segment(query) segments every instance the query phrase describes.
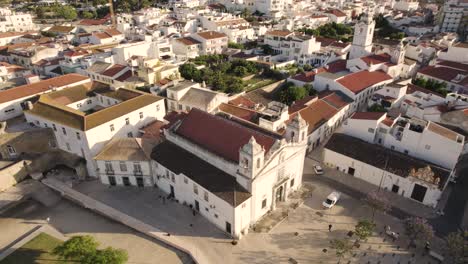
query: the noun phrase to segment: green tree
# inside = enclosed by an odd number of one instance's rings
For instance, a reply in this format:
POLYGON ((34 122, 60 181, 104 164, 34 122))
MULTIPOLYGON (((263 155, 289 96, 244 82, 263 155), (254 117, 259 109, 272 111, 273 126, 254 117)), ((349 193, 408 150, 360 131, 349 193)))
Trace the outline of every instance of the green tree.
POLYGON ((385 108, 380 104, 374 103, 376 104, 374 104, 368 108, 368 111, 371 112, 386 112, 385 108))
POLYGON ((428 223, 426 219, 417 217, 410 217, 405 220, 405 231, 408 236, 410 239, 410 245, 416 245, 417 242, 423 242, 423 243, 428 241, 433 237, 434 233, 432 226, 428 223))
POLYGON ((239 43, 232 42, 228 42, 228 48, 239 49, 244 49, 244 48, 243 44, 239 43))
POLYGON ((347 239, 334 239, 330 241, 330 248, 335 250, 335 253, 337 257, 338 257, 340 261, 346 254, 351 253, 352 253, 353 246, 351 242, 347 239))
POLYGON ((53 254, 61 257, 66 260, 80 260, 85 258, 91 255, 94 255, 98 246, 98 244, 93 237, 85 235, 87 236, 75 236, 66 241, 62 244, 57 247, 53 250, 53 254))
POLYGON ((445 248, 446 256, 455 264, 468 263, 468 231, 459 231, 448 234, 445 238, 446 243, 445 248))
POLYGON ((126 251, 120 249, 116 249, 109 247, 103 250, 98 250, 93 254, 91 254, 85 257, 82 261, 83 264, 110 264, 108 263, 117 264, 121 264, 126 263, 128 259, 128 255, 126 251))
POLYGON ((75 8, 69 5, 64 5, 56 8, 55 7, 55 12, 57 16, 67 20, 73 20, 77 18, 77 16, 78 16, 75 8))
POLYGON ((234 74, 237 76, 242 77, 246 76, 249 72, 246 67, 242 66, 241 66, 234 68, 234 74))
POLYGON ((199 71, 200 72, 196 67, 196 66, 190 63, 186 63, 180 66, 179 67, 179 71, 181 75, 184 79, 190 80, 195 79, 200 75, 199 71))
POLYGON ((372 212, 372 222, 374 222, 375 215, 376 211, 384 213, 390 210, 391 206, 389 202, 384 196, 379 193, 379 191, 371 191, 373 192, 368 193, 365 199, 364 199, 368 206, 371 208, 372 212))
POLYGON ((86 19, 91 19, 95 17, 95 14, 93 12, 85 11, 82 13, 82 17, 86 19))
POLYGON ((376 226, 377 225, 373 222, 368 220, 360 220, 355 227, 355 234, 359 239, 360 240, 364 240, 371 236, 376 226))
POLYGON ((279 95, 279 97, 280 101, 285 104, 290 105, 294 102, 303 98, 308 95, 308 91, 306 88, 302 87, 295 86, 293 83, 289 82, 283 86, 279 95))
POLYGON ((265 44, 261 46, 261 48, 264 54, 267 55, 272 55, 274 54, 274 50, 267 44, 265 44))

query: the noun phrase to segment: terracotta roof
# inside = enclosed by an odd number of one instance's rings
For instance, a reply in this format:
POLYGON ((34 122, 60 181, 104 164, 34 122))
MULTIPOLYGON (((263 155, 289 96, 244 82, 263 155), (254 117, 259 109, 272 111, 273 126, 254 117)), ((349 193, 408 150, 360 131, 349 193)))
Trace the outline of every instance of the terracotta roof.
POLYGON ((89 26, 96 25, 101 25, 105 24, 108 20, 109 19, 84 19, 79 22, 79 25, 89 26))
POLYGON ((329 63, 325 66, 324 66, 327 72, 334 73, 340 72, 346 70, 346 60, 340 60, 329 63))
MULTIPOLYGON (((383 169, 389 172, 405 178, 419 169, 424 169, 428 167, 434 172, 435 176, 439 178, 438 187, 443 188, 450 174, 449 170, 395 151, 383 147, 379 145, 369 143, 357 138, 343 134, 338 133, 334 133, 324 148, 346 156, 378 168, 383 169)), ((436 182, 432 182, 431 183, 436 184, 436 182)))
POLYGON ((130 77, 134 76, 131 70, 129 69, 118 77, 115 79, 118 81, 123 82, 130 78, 130 77))
POLYGON ((271 30, 273 31, 269 31, 265 33, 265 35, 269 35, 281 37, 286 37, 292 34, 293 34, 293 32, 286 30, 271 30))
POLYGON ((86 76, 75 74, 68 74, 62 76, 40 81, 40 82, 24 85, 5 90, 0 90, 0 103, 3 103, 22 98, 34 96, 34 95, 46 92, 50 90, 55 87, 60 87, 73 85, 75 83, 90 79, 86 76))
POLYGON ((319 98, 324 101, 331 105, 337 109, 341 109, 346 106, 350 104, 353 100, 342 93, 338 91, 334 91, 329 94, 325 95, 326 94, 319 93, 319 98))
POLYGON ((353 119, 370 120, 377 120, 379 119, 387 113, 383 112, 356 112, 349 118, 353 119))
POLYGON ((288 113, 291 114, 301 110, 307 107, 314 101, 316 101, 317 97, 318 96, 306 96, 304 98, 294 102, 293 103, 288 109, 288 113))
MULTIPOLYGON (((151 139, 145 138, 123 138, 113 137, 96 156, 93 158, 97 160, 112 161, 147 161, 151 160, 151 153, 153 148, 157 145, 157 141, 151 139)), ((128 169, 132 171, 132 168, 128 169)))
POLYGON ((215 116, 197 109, 192 109, 175 132, 179 135, 207 150, 227 160, 239 163, 239 151, 250 139, 253 136, 257 142, 265 149, 266 154, 278 138, 275 138, 271 135, 262 133, 261 131, 246 127, 234 122, 221 117, 215 116))
POLYGON ((432 122, 429 122, 427 129, 428 129, 433 132, 449 139, 455 141, 457 141, 457 137, 458 139, 460 135, 457 133, 449 129, 432 122))
POLYGON ((244 120, 251 122, 255 122, 259 115, 256 111, 250 110, 246 108, 239 107, 232 105, 224 103, 223 102, 220 106, 219 104, 219 110, 223 112, 237 117, 244 120))
POLYGON ((180 42, 185 45, 196 45, 202 43, 197 40, 191 37, 186 37, 182 38, 176 39, 176 41, 180 42))
POLYGON ((333 9, 326 12, 326 13, 335 15, 337 17, 346 17, 346 14, 343 12, 337 9, 333 9))
POLYGON ((382 71, 376 71, 370 72, 366 70, 347 75, 337 80, 338 82, 353 93, 357 94, 369 87, 392 79, 390 76, 382 71))
POLYGON ((256 105, 257 104, 246 97, 244 96, 239 96, 234 99, 230 100, 229 103, 230 104, 237 106, 248 108, 255 108, 256 105))
POLYGON ((14 32, 0 32, 0 38, 7 38, 11 37, 22 36, 30 33, 34 33, 32 32, 16 32, 12 31, 14 32))
MULTIPOLYGON (((313 132, 330 119, 339 111, 335 108, 325 102, 321 100, 317 100, 309 106, 298 112, 301 116, 308 124, 308 134, 313 132)), ((296 114, 290 115, 290 121, 294 118, 296 114)))
POLYGON ((390 62, 391 58, 391 57, 389 54, 385 53, 381 54, 375 54, 363 57, 360 59, 363 61, 368 65, 377 64, 387 63, 390 62))
POLYGON ((199 36, 205 39, 214 39, 226 37, 228 36, 226 34, 214 31, 207 31, 205 32, 201 32, 195 33, 199 36))
POLYGON ((468 73, 465 71, 455 69, 443 66, 439 67, 431 66, 427 66, 419 71, 419 73, 439 79, 449 82, 453 82, 454 79, 460 74, 466 76, 458 83, 463 85, 464 84, 468 85, 468 73))
POLYGON ((102 72, 100 73, 103 75, 111 77, 115 76, 116 74, 120 72, 126 68, 127 68, 127 66, 119 64, 116 64, 114 65, 102 72))
POLYGON ((464 63, 460 63, 451 61, 442 60, 438 60, 437 63, 437 65, 445 66, 448 67, 464 71, 468 72, 468 64, 464 63))
POLYGON ((389 127, 391 127, 393 125, 394 121, 395 120, 388 117, 386 118, 381 122, 384 124, 389 127))
POLYGON ((251 197, 251 194, 240 185, 237 182, 236 178, 219 169, 202 159, 180 147, 168 141, 165 141, 154 148, 153 152, 151 155, 152 159, 176 174, 183 174, 215 195, 235 207, 236 207, 251 197))
POLYGON ((417 91, 422 92, 428 94, 433 94, 443 98, 446 97, 437 92, 412 84, 408 84, 406 94, 411 94, 417 91))
POLYGON ((317 71, 310 71, 298 74, 294 75, 296 76, 291 77, 292 79, 297 80, 303 82, 309 83, 314 81, 316 74, 324 72, 326 72, 326 69, 322 67, 323 68, 319 68, 315 70, 317 71))
POLYGON ((50 29, 46 30, 50 32, 61 33, 70 33, 76 27, 72 26, 63 26, 57 25, 59 26, 52 26, 50 29))
POLYGON ((168 121, 168 124, 162 127, 164 129, 169 128, 177 122, 177 121, 182 120, 188 115, 184 112, 181 112, 171 111, 164 116, 164 120, 168 121))
POLYGON ((159 141, 161 141, 163 128, 166 124, 165 122, 159 120, 155 120, 155 121, 150 123, 144 127, 139 130, 143 133, 142 139, 143 138, 148 138, 153 139, 159 141))

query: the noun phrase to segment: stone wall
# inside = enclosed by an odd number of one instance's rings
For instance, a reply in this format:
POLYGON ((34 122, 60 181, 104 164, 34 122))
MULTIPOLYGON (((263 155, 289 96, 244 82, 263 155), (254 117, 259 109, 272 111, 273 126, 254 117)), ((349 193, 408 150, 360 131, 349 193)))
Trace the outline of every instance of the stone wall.
POLYGON ((26 164, 26 166, 32 162, 24 160, 26 161, 21 160, 13 163, 1 169, 0 170, 0 191, 3 191, 15 185, 23 180, 28 176, 28 172, 25 166, 26 164))

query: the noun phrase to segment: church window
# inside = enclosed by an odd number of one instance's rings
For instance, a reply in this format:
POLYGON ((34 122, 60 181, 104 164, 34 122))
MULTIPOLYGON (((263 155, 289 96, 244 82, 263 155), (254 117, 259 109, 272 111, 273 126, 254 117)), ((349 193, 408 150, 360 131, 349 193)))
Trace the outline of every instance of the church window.
POLYGON ((261 162, 260 158, 257 158, 257 169, 259 169, 261 164, 259 163, 261 162))

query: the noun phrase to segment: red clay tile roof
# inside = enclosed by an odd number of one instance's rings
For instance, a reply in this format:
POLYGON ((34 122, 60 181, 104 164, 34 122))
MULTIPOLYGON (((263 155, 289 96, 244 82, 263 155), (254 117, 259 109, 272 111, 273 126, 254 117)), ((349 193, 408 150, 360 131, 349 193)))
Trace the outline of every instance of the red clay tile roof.
POLYGON ((346 70, 346 60, 339 60, 330 63, 325 66, 325 69, 328 71, 326 72, 335 73, 346 70))
POLYGON ((123 82, 129 78, 133 76, 131 75, 133 75, 131 70, 127 70, 126 72, 121 75, 117 78, 115 79, 118 81, 123 82))
POLYGON ((360 58, 368 65, 375 64, 379 64, 386 63, 390 62, 391 58, 391 57, 389 54, 385 53, 381 54, 375 54, 360 58))
POLYGON ((259 115, 257 112, 249 109, 236 106, 229 104, 223 103, 219 106, 219 110, 223 112, 237 117, 244 120, 251 122, 255 122, 256 117, 259 115))
POLYGON ((157 120, 150 123, 144 127, 140 129, 143 133, 142 139, 143 138, 150 138, 159 141, 161 140, 162 132, 162 128, 165 124, 163 121, 157 120))
POLYGON ((101 74, 107 76, 112 77, 127 67, 124 65, 119 64, 115 64, 108 69, 102 72, 101 74))
POLYGON ((239 151, 250 139, 253 136, 257 142, 265 149, 265 154, 268 152, 277 139, 270 135, 265 134, 259 131, 244 126, 240 124, 218 116, 215 116, 194 108, 189 112, 187 116, 176 130, 177 134, 198 145, 198 146, 218 155, 224 159, 238 163, 239 161, 239 151))
POLYGON ((439 60, 437 61, 437 65, 445 66, 456 69, 461 70, 468 72, 468 64, 460 63, 451 61, 439 60))
POLYGON ((104 18, 102 19, 84 19, 79 22, 79 25, 86 25, 90 26, 95 25, 102 25, 104 24, 109 20, 104 18))
POLYGON ((181 120, 182 120, 188 115, 184 112, 180 112, 172 111, 168 113, 165 115, 164 120, 168 121, 168 124, 162 127, 162 129, 170 128, 170 127, 178 121, 181 120))
POLYGON ((317 71, 310 71, 298 74, 292 77, 292 79, 300 81, 309 83, 314 81, 315 77, 315 75, 319 73, 326 72, 326 69, 322 67, 323 68, 319 68, 315 70, 317 71))
POLYGON ((46 92, 50 90, 54 87, 60 87, 74 84, 75 83, 89 79, 87 76, 76 74, 68 74, 62 76, 40 81, 40 82, 24 85, 5 90, 0 90, 0 103, 3 103, 22 98, 27 97, 33 96, 37 94, 46 92))
MULTIPOLYGON (((466 76, 468 73, 465 71, 455 69, 443 66, 442 67, 428 66, 419 71, 419 73, 439 79, 449 82, 452 82, 459 74, 464 75, 466 76)), ((462 81, 458 82, 460 84, 468 83, 468 77, 464 77, 462 81)))
POLYGON ((369 87, 376 84, 393 79, 389 75, 381 71, 375 71, 371 72, 367 71, 362 71, 350 74, 338 79, 338 83, 339 83, 349 90, 355 94, 357 94, 369 87))
POLYGON ((384 112, 356 112, 349 118, 353 119, 370 120, 377 120, 381 118, 381 117, 387 113, 384 112))
POLYGON ((251 100, 244 96, 238 96, 238 97, 229 101, 229 105, 230 104, 237 106, 248 108, 255 108, 256 104, 255 102, 251 100))
POLYGON ((180 42, 185 45, 196 45, 202 43, 197 40, 191 37, 186 37, 182 38, 176 39, 176 41, 180 42))
POLYGON ((286 37, 290 35, 291 34, 293 34, 293 32, 286 30, 271 30, 273 31, 269 31, 265 33, 265 35, 269 35, 282 37, 286 37))
POLYGON ((318 96, 306 96, 306 97, 293 103, 288 109, 289 114, 292 114, 305 108, 313 102, 311 101, 316 101, 317 97, 318 96))
POLYGON ((331 14, 332 14, 338 17, 342 17, 344 16, 345 18, 346 14, 345 13, 337 9, 334 9, 330 10, 326 13, 331 14))
MULTIPOLYGON (((338 109, 341 109, 346 106, 350 104, 350 102, 345 101, 342 97, 335 92, 330 93, 330 94, 322 96, 321 99, 334 107, 338 109)), ((320 95, 319 96, 320 98, 320 95)))
POLYGON ((205 39, 213 39, 227 37, 227 35, 226 34, 214 31, 207 31, 205 32, 201 32, 195 33, 199 36, 205 39))
POLYGON ((394 121, 394 120, 388 117, 386 118, 381 122, 384 124, 388 126, 389 127, 391 127, 393 125, 394 121))
MULTIPOLYGON (((319 128, 319 127, 330 119, 339 111, 335 108, 325 102, 321 100, 317 100, 309 106, 298 112, 301 116, 308 124, 308 135, 314 131, 319 128)), ((297 113, 290 116, 290 121, 294 118, 297 113)))

